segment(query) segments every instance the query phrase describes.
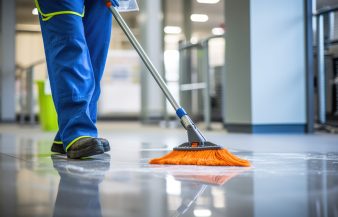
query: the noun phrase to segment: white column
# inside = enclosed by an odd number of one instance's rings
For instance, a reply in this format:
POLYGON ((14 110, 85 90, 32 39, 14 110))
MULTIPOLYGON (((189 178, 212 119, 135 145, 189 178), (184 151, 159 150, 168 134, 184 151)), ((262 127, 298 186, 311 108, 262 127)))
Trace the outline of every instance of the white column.
POLYGON ((304 0, 229 0, 225 2, 226 10, 225 14, 227 31, 226 36, 226 51, 225 96, 225 125, 231 131, 264 132, 304 132, 306 122, 306 91, 305 86, 306 82, 305 39, 304 0))
MULTIPOLYGON (((141 21, 140 20, 141 38, 141 43, 147 53, 157 69, 163 74, 162 70, 163 68, 163 26, 162 1, 156 0, 148 0, 146 1, 139 1, 140 5, 141 21)), ((143 67, 141 79, 141 118, 143 122, 150 122, 162 118, 164 114, 164 96, 161 90, 147 69, 143 67)))
POLYGON ((0 121, 15 121, 15 25, 16 21, 15 12, 15 1, 0 0, 0 11, 0 51, 0 121))

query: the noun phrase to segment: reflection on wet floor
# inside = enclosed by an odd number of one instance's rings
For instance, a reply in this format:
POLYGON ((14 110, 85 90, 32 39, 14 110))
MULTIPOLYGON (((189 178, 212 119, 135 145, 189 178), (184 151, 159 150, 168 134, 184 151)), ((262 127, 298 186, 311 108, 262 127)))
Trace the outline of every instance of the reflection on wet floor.
POLYGON ((155 217, 194 216, 198 217, 217 216, 322 216, 327 217, 338 216, 338 151, 293 153, 269 153, 231 149, 235 154, 250 160, 253 164, 252 168, 154 165, 147 164, 148 160, 154 157, 161 156, 170 149, 167 145, 134 141, 123 145, 111 144, 112 150, 106 154, 97 156, 83 160, 69 160, 63 155, 52 155, 49 150, 50 146, 50 139, 37 139, 28 135, 19 137, 0 133, 0 216, 124 216, 155 217))

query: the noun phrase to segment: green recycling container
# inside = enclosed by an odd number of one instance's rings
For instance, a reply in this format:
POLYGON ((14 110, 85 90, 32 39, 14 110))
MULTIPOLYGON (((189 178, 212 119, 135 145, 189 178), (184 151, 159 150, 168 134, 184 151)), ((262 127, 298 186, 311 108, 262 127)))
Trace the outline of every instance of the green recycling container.
POLYGON ((43 130, 46 131, 58 131, 57 115, 53 101, 52 97, 50 94, 46 94, 45 91, 45 81, 36 81, 36 82, 38 86, 38 96, 40 112, 39 115, 40 124, 43 130))

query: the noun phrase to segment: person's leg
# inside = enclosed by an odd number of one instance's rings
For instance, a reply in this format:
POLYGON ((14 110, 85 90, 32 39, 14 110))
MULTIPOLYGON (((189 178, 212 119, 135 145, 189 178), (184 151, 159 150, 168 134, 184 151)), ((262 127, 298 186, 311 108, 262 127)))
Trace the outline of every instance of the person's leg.
POLYGON ((81 17, 84 6, 84 0, 71 1, 63 0, 54 1, 44 0, 35 0, 40 11, 40 20, 45 49, 46 58, 54 103, 58 114, 59 131, 60 139, 62 140, 65 151, 80 139, 86 137, 97 137, 97 130, 95 125, 90 116, 89 105, 95 88, 94 75, 88 48, 84 33, 83 22, 81 17))
POLYGON ((86 11, 85 15, 83 19, 85 35, 89 51, 95 79, 95 87, 90 103, 89 108, 91 120, 96 124, 97 118, 97 105, 100 94, 100 83, 104 70, 108 52, 110 41, 112 25, 112 16, 110 12, 105 5, 105 1, 101 0, 86 0, 85 3, 86 11))

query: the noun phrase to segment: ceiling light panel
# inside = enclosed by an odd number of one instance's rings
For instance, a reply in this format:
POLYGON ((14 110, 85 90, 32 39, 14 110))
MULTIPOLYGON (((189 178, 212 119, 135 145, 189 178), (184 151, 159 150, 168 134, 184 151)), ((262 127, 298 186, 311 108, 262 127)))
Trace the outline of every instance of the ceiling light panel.
POLYGON ((191 18, 191 21, 196 22, 204 22, 208 21, 209 18, 208 15, 204 14, 192 14, 190 18, 191 18))
POLYGON ((183 31, 182 30, 180 27, 176 26, 167 26, 164 28, 164 32, 167 34, 179 34, 183 31))
POLYGON ((212 29, 212 34, 215 35, 223 35, 224 33, 224 29, 220 27, 216 27, 212 29))
POLYGON ((34 15, 38 15, 38 9, 36 8, 35 7, 32 11, 33 16, 34 15))
POLYGON ((198 3, 207 4, 215 4, 219 2, 221 0, 197 0, 198 3))

